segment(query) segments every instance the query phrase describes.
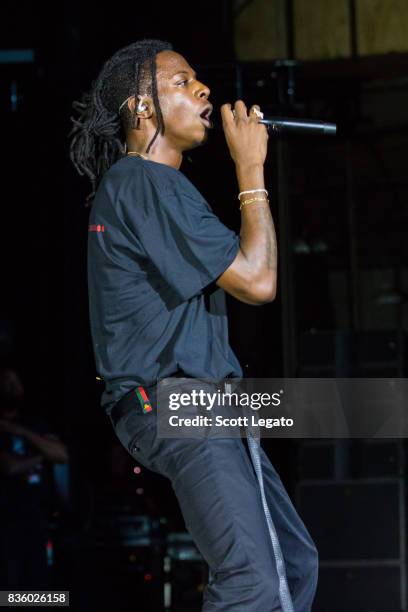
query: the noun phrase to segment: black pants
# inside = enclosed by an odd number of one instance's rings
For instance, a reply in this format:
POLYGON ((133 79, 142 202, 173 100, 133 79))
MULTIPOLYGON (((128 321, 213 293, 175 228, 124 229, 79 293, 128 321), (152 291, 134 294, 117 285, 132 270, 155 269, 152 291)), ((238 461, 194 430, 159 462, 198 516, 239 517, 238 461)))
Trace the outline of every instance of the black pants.
MULTIPOLYGON (((142 465, 165 476, 170 480, 180 506, 188 530, 210 568, 211 578, 203 594, 203 612, 227 611, 242 612, 281 612, 276 564, 255 474, 245 444, 241 438, 178 438, 164 439, 157 436, 155 401, 156 397, 155 387, 147 390, 153 409, 150 413, 144 413, 135 393, 131 392, 121 400, 115 414, 121 414, 119 421, 112 420, 116 434, 124 447, 142 465)), ((294 507, 278 475, 265 453, 261 448, 261 461, 267 503, 278 535, 285 563, 287 578, 295 612, 310 612, 317 584, 318 560, 316 548, 294 507)), ((174 379, 174 391, 178 380, 174 379)))

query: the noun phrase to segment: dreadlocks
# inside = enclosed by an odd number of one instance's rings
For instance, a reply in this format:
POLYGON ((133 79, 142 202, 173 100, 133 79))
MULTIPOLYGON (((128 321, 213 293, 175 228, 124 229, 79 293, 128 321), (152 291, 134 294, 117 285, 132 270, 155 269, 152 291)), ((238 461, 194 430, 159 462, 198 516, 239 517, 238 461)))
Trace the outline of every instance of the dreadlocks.
POLYGON ((122 105, 127 98, 134 96, 136 101, 140 91, 152 96, 158 122, 156 132, 145 151, 148 153, 159 133, 164 134, 164 123, 158 97, 156 56, 159 52, 172 49, 172 44, 158 40, 145 39, 134 43, 116 52, 103 66, 96 80, 92 85, 90 92, 84 93, 81 101, 74 102, 72 106, 79 114, 78 118, 71 118, 74 125, 69 135, 71 139, 70 150, 70 158, 80 175, 86 175, 91 181, 93 190, 88 199, 93 197, 102 176, 112 164, 125 154, 125 133, 128 128, 135 127, 136 113, 136 104, 132 113, 126 104, 122 105))

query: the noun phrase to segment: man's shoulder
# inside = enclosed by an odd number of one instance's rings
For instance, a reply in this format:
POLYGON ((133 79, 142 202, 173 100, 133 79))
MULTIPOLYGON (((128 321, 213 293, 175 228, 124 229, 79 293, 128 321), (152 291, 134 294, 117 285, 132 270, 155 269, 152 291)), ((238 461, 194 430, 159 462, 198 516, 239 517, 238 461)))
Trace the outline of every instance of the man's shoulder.
POLYGON ((90 225, 97 228, 98 224, 123 225, 136 223, 140 226, 149 220, 150 226, 157 215, 168 215, 173 217, 176 210, 179 218, 190 219, 189 224, 196 223, 197 215, 201 216, 211 212, 210 206, 202 195, 182 172, 165 164, 141 159, 136 157, 124 157, 119 160, 106 172, 98 189, 92 207, 90 218, 90 225))
POLYGON ((165 193, 171 193, 180 195, 184 194, 189 197, 202 200, 203 196, 183 172, 166 164, 142 159, 136 156, 127 156, 122 158, 113 164, 105 174, 102 182, 107 186, 117 186, 132 185, 137 189, 147 183, 154 187, 158 192, 165 193))
POLYGON ((163 189, 168 189, 176 184, 181 183, 187 180, 181 172, 165 164, 142 159, 136 156, 125 156, 113 164, 105 174, 102 182, 106 185, 110 185, 114 184, 119 185, 127 184, 131 183, 137 185, 147 181, 153 184, 158 188, 163 189))

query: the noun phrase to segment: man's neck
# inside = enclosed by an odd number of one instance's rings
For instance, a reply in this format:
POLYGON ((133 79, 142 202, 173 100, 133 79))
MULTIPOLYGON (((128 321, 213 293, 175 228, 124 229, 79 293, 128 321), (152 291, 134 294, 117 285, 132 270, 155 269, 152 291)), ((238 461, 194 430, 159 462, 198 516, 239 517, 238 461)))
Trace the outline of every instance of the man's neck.
POLYGON ((164 141, 159 134, 149 153, 145 153, 150 140, 143 142, 130 138, 127 139, 127 149, 128 153, 132 152, 136 152, 151 161, 167 165, 176 169, 180 168, 183 158, 182 152, 171 147, 164 141))

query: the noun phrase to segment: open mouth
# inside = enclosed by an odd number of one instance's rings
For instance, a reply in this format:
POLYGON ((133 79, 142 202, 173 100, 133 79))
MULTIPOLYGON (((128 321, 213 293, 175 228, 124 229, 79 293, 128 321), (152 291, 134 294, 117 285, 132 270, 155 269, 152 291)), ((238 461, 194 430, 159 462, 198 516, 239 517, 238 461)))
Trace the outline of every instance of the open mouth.
POLYGON ((212 105, 207 105, 200 114, 200 117, 202 121, 206 127, 210 128, 212 127, 212 123, 210 119, 211 114, 213 109, 212 105))

